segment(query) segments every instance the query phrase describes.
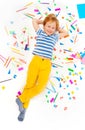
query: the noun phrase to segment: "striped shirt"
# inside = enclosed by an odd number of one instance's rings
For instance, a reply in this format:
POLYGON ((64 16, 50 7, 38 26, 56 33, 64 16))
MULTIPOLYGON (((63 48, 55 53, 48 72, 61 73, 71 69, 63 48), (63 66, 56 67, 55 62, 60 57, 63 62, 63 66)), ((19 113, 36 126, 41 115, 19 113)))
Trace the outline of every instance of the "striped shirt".
POLYGON ((55 45, 58 40, 58 36, 60 35, 56 34, 56 33, 51 35, 47 35, 42 29, 40 29, 36 32, 37 36, 36 41, 36 45, 33 51, 34 56, 35 55, 38 55, 42 57, 46 57, 47 58, 52 59, 52 53, 55 45))

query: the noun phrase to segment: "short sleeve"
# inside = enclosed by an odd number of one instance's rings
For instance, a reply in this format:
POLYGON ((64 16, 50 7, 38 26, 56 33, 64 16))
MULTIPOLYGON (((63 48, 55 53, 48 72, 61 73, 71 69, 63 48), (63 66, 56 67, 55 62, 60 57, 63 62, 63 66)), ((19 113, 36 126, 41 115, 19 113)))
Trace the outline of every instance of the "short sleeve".
POLYGON ((55 40, 58 41, 59 39, 60 34, 58 33, 54 34, 55 36, 55 40))
POLYGON ((36 32, 37 36, 38 35, 42 32, 42 29, 40 27, 36 32))

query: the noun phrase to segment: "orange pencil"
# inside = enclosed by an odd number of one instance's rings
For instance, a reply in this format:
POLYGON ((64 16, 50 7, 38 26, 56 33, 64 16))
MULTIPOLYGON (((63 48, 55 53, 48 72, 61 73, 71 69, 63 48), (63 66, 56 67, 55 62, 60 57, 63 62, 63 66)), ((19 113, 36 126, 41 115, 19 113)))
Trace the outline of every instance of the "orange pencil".
POLYGON ((73 60, 73 58, 66 58, 69 60, 73 60))

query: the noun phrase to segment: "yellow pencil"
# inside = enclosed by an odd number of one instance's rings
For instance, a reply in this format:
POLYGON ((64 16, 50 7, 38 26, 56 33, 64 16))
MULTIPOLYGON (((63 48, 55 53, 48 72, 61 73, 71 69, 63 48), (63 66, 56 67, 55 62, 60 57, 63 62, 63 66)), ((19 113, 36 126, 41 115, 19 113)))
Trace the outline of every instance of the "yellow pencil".
POLYGON ((34 17, 35 15, 28 13, 25 14, 25 15, 34 17))
POLYGON ((33 4, 33 2, 31 2, 27 4, 23 7, 27 7, 33 4))
POLYGON ((19 50, 15 48, 11 48, 13 52, 21 55, 23 56, 25 55, 21 53, 20 50, 19 50))
POLYGON ((7 34, 8 36, 8 33, 9 35, 8 30, 6 26, 4 28, 7 34))

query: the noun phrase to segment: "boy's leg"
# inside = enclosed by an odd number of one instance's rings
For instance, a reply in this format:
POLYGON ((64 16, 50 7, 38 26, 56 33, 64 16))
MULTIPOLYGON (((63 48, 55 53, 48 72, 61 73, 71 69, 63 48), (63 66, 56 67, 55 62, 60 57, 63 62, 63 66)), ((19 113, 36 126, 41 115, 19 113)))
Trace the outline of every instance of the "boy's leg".
POLYGON ((25 117, 26 109, 25 109, 21 112, 20 113, 18 117, 18 120, 21 121, 23 121, 25 117))
POLYGON ((23 104, 24 108, 27 108, 28 106, 28 104, 31 98, 37 95, 44 90, 45 87, 48 80, 51 69, 51 65, 50 61, 45 59, 45 61, 42 61, 41 64, 41 69, 40 67, 41 71, 40 69, 37 81, 37 84, 33 87, 30 88, 26 87, 24 88, 23 92, 20 96, 20 100, 25 103, 23 104))
POLYGON ((21 112, 24 111, 23 104, 18 97, 17 99, 16 97, 16 102, 19 108, 20 113, 21 112))
MULTIPOLYGON (((20 102, 20 103, 17 103, 19 106, 19 109, 22 109, 23 105, 22 107, 21 104, 22 102, 22 105, 25 103, 26 108, 25 106, 26 109, 29 104, 30 99, 28 99, 27 100, 26 95, 28 95, 28 91, 27 90, 34 87, 36 82, 39 70, 39 57, 35 56, 34 56, 31 62, 30 62, 27 74, 27 77, 26 84, 22 93, 18 98, 19 98, 20 102), (25 95, 24 93, 25 90, 25 95), (22 97, 23 97, 23 98, 22 99, 22 97), (19 105, 19 104, 20 104, 21 105, 19 105)), ((16 100, 17 100, 17 99, 16 98, 16 100)))

